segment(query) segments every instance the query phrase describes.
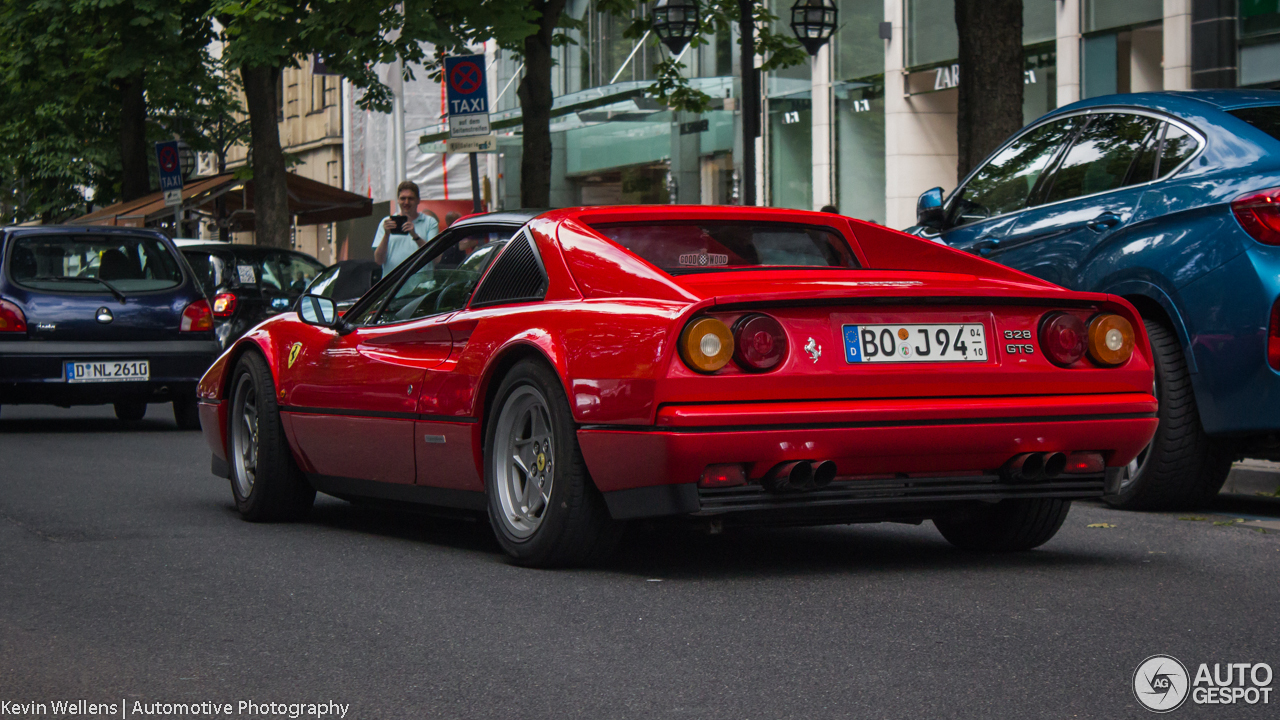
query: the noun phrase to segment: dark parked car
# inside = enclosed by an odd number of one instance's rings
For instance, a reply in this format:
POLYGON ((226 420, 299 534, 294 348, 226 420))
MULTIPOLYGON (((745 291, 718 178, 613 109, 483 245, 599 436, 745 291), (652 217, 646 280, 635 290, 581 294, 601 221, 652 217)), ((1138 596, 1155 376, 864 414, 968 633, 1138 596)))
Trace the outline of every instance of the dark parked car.
POLYGON ((344 313, 366 292, 382 278, 382 266, 376 262, 364 260, 344 260, 334 264, 317 275, 307 289, 305 293, 333 299, 339 313, 344 313))
POLYGON ((307 286, 324 269, 324 265, 306 253, 249 245, 179 240, 177 244, 211 299, 218 340, 224 348, 262 320, 290 309, 307 286))
POLYGON ((209 301, 169 239, 158 233, 141 229, 50 226, 0 229, 0 404, 53 404, 62 406, 113 403, 118 417, 128 422, 143 418, 148 403, 172 402, 177 425, 185 429, 199 428, 195 397, 195 384, 219 353, 209 301))
POLYGON ((918 229, 947 243, 1069 288, 1122 295, 1142 312, 1155 355, 1160 424, 1151 446, 1132 463, 1113 504, 1132 507, 1188 505, 1218 492, 1235 457, 1280 455, 1280 165, 1280 92, 1238 90, 1115 95, 1073 103, 1041 118, 1016 135, 971 173, 944 202, 940 187, 920 196, 918 229))

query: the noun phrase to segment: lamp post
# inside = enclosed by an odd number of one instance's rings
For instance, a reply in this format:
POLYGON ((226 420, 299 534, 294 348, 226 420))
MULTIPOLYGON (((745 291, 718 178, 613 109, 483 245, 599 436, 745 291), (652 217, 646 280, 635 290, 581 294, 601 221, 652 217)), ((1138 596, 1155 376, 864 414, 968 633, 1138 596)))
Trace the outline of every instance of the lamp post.
POLYGON ((838 9, 833 0, 798 0, 791 8, 790 26, 794 34, 811 56, 815 56, 822 46, 826 44, 837 27, 838 9))
POLYGON ((756 205, 756 172, 755 139, 760 135, 761 93, 758 74, 755 67, 754 14, 756 0, 739 0, 739 22, 741 43, 740 56, 740 68, 742 95, 743 156, 740 199, 743 206, 752 206, 756 205))
POLYGON ((684 48, 700 31, 700 11, 697 0, 660 0, 651 13, 651 21, 652 29, 673 56, 679 55, 684 48))

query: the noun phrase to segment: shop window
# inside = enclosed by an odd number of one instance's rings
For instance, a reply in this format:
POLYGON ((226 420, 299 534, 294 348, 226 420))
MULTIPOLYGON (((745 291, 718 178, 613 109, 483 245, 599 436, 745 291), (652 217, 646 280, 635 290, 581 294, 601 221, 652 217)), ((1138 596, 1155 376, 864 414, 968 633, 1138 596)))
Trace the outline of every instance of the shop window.
MULTIPOLYGON (((907 67, 916 67, 953 60, 958 57, 958 43, 955 19, 954 0, 907 0, 907 67)), ((1056 3, 1045 0, 1023 0, 1023 45, 1052 41, 1056 36, 1056 3)), ((1154 0, 1158 6, 1161 0, 1154 0)))
POLYGON ((863 87, 835 87, 837 178, 837 206, 840 212, 847 216, 880 223, 885 222, 886 209, 884 88, 882 84, 863 87))
POLYGON ((768 104, 769 113, 768 166, 769 189, 768 204, 772 206, 812 210, 812 164, 809 160, 812 154, 812 105, 810 97, 799 97, 771 98, 768 104))
POLYGON ((1082 29, 1086 33, 1147 23, 1163 19, 1163 0, 1084 0, 1082 29))
POLYGON ((1087 98, 1116 93, 1159 91, 1163 89, 1163 36, 1162 25, 1156 24, 1086 37, 1083 44, 1082 63, 1083 97, 1087 98))
POLYGON ((1240 7, 1239 45, 1239 84, 1243 86, 1275 86, 1280 83, 1280 0, 1241 0, 1240 7))

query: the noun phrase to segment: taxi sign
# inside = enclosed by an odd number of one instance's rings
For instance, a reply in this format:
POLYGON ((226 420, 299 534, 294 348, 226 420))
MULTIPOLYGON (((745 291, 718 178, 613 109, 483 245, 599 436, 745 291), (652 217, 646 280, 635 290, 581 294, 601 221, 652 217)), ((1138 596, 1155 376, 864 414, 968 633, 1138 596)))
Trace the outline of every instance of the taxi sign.
POLYGON ((481 54, 446 58, 444 72, 447 94, 447 105, 450 136, 455 138, 490 135, 487 85, 485 67, 485 56, 481 54))
POLYGON ((165 206, 181 205, 181 190, 183 186, 182 170, 177 141, 168 141, 155 144, 156 155, 161 189, 164 193, 165 206))

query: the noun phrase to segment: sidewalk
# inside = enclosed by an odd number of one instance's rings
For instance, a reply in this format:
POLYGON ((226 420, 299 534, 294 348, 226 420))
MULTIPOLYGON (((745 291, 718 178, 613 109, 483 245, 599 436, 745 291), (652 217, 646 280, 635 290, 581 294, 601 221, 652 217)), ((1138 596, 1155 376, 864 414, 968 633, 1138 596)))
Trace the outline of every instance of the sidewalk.
POLYGON ((1261 493, 1280 498, 1280 466, 1280 462, 1245 459, 1234 464, 1221 492, 1225 494, 1245 495, 1255 497, 1261 493))

